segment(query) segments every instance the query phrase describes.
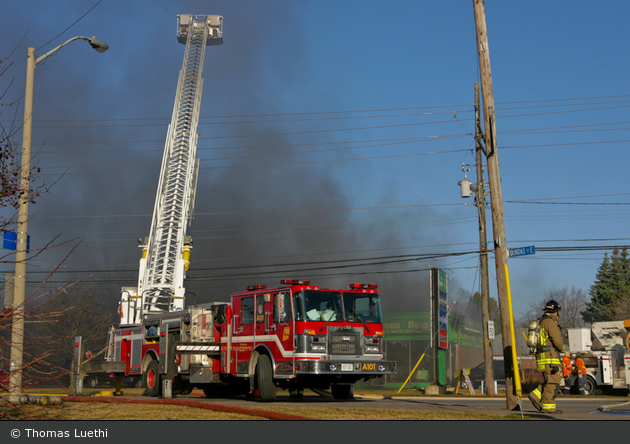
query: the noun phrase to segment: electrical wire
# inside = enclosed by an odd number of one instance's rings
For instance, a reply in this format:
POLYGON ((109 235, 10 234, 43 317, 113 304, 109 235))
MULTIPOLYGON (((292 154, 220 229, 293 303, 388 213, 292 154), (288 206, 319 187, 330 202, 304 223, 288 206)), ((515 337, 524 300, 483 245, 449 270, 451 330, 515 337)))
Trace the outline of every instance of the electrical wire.
MULTIPOLYGON (((406 264, 421 261, 442 259, 450 257, 457 257, 480 254, 480 250, 469 250, 454 252, 430 253, 420 255, 416 254, 376 257, 365 259, 335 260, 317 261, 319 262, 284 263, 268 265, 241 265, 230 267, 193 268, 189 271, 190 275, 186 280, 193 280, 202 281, 215 279, 252 277, 263 276, 270 277, 271 275, 282 274, 286 275, 328 270, 339 270, 357 267, 382 266, 396 264, 406 264), (285 267, 292 266, 293 268, 285 268, 276 270, 254 271, 237 271, 241 270, 250 270, 260 268, 285 267), (206 271, 217 271, 224 273, 204 274, 194 274, 206 271), (226 272, 230 270, 237 270, 232 272, 226 272)), ((595 246, 546 247, 537 247, 536 252, 581 251, 610 251, 616 249, 629 249, 630 245, 597 245, 595 246)), ((83 269, 79 270, 64 270, 65 273, 90 274, 94 273, 99 274, 106 273, 137 272, 137 269, 131 269, 105 270, 100 269, 94 270, 83 269)), ((50 271, 29 271, 29 274, 48 273, 50 271)), ((476 267, 460 267, 456 269, 467 269, 476 267)), ((379 270, 364 272, 371 274, 379 270)), ((385 274, 388 270, 380 270, 385 274)), ((487 252, 492 254, 494 249, 487 252)))
POLYGON ((54 37, 43 45, 38 48, 38 50, 42 48, 50 43, 62 35, 70 29, 86 16, 104 0, 98 0, 96 4, 95 4, 85 13, 69 26, 56 36, 54 37))
MULTIPOLYGON (((462 111, 452 109, 464 107, 470 109, 463 112, 473 112, 474 104, 470 103, 464 104, 415 107, 378 108, 363 110, 314 111, 308 112, 278 113, 236 115, 210 116, 203 116, 199 118, 200 120, 209 119, 246 118, 278 117, 293 116, 316 115, 346 114, 357 113, 415 111, 425 109, 430 109, 451 108, 450 110, 438 113, 422 113, 423 115, 438 114, 451 114, 462 111)), ((630 95, 615 95, 613 96, 602 96, 556 99, 548 99, 525 101, 495 102, 495 105, 505 105, 537 103, 560 102, 609 99, 628 98, 630 95)), ((141 121, 160 120, 169 121, 171 117, 151 117, 147 118, 109 118, 87 119, 39 119, 33 121, 35 122, 84 122, 107 121, 141 121)), ((623 103, 628 101, 613 101, 611 102, 596 102, 560 105, 556 106, 568 106, 585 105, 609 103, 623 103)), ((496 108, 499 109, 525 109, 534 107, 522 107, 518 108, 512 107, 510 108, 496 108)), ((541 108, 557 105, 540 105, 541 108)))

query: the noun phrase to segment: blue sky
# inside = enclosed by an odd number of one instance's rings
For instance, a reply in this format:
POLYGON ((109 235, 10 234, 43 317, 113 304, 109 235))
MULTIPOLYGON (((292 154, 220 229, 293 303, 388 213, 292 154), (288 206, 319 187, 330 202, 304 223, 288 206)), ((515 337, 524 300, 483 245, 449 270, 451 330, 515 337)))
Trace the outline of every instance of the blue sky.
MULTIPOLYGON (((282 278, 300 277, 328 287, 341 287, 358 280, 380 284, 385 312, 426 309, 429 265, 449 271, 449 300, 461 302, 479 288, 477 212, 470 199, 460 199, 458 182, 464 178, 462 164, 474 164, 473 91, 479 77, 472 1, 215 1, 9 1, 3 2, 0 57, 14 63, 0 81, 4 88, 14 79, 5 102, 23 95, 27 47, 36 47, 38 56, 75 35, 95 36, 111 46, 105 54, 98 54, 82 41, 72 43, 36 68, 33 145, 43 181, 56 184, 30 211, 32 244, 41 248, 58 234, 58 240, 85 239, 63 266, 78 276, 117 269, 125 273, 95 273, 94 283, 110 282, 113 288, 134 283, 139 256, 137 239, 148 235, 163 146, 185 48, 176 39, 176 14, 215 14, 224 16, 224 45, 206 49, 199 146, 201 166, 194 219, 189 231, 195 240, 189 284, 198 302, 220 300, 254 282, 272 285, 282 278)), ((523 311, 547 289, 574 286, 588 292, 606 250, 546 252, 540 248, 628 245, 629 195, 627 185, 629 110, 628 60, 630 5, 623 1, 485 2, 496 111, 500 167, 508 248, 535 245, 537 254, 509 260, 511 288, 515 312, 523 311)), ((67 254, 71 243, 47 251, 29 266, 29 279, 38 280, 67 254)), ((20 106, 3 107, 2 122, 23 118, 20 106)), ((490 289, 497 291, 492 260, 490 289)), ((473 166, 467 177, 476 182, 473 166)))

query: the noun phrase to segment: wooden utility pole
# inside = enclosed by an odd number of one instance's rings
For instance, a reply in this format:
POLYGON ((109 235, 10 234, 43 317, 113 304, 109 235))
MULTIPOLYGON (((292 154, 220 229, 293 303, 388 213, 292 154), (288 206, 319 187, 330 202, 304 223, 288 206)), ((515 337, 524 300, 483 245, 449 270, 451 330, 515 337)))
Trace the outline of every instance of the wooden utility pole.
POLYGON ((494 384, 494 367, 492 345, 489 337, 488 326, 490 319, 491 321, 489 302, 489 281, 488 272, 487 239, 485 204, 485 193, 484 174, 481 137, 482 137, 480 113, 480 99, 479 84, 475 82, 475 130, 476 152, 476 171, 477 177, 476 200, 476 205, 478 209, 479 225, 480 247, 481 285, 482 317, 483 331, 485 374, 486 394, 491 396, 496 394, 494 384))
POLYGON ((512 347, 510 331, 510 315, 507 291, 506 268, 508 253, 506 242, 502 197, 497 145, 493 95, 484 1, 480 0, 473 0, 474 9, 483 101, 483 109, 485 129, 485 152, 487 159, 492 214, 495 264, 496 268, 497 290, 501 316, 501 325, 506 377, 506 393, 507 409, 513 410, 519 407, 519 400, 515 393, 514 386, 514 375, 512 361, 512 347))

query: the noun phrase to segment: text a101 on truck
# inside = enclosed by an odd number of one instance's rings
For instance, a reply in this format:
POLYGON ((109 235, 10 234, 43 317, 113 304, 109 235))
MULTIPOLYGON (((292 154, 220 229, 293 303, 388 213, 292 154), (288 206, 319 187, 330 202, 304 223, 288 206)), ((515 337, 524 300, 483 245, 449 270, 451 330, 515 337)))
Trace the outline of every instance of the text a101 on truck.
MULTIPOLYGON (((232 294, 230 303, 212 303, 193 306, 181 311, 146 315, 139 325, 123 324, 112 328, 110 335, 111 346, 103 364, 127 376, 141 375, 147 395, 167 397, 177 394, 188 394, 196 386, 211 398, 256 393, 262 401, 274 401, 277 388, 286 389, 298 396, 306 389, 330 390, 335 399, 348 399, 353 397, 353 384, 396 373, 396 362, 383 360, 383 328, 379 294, 376 285, 351 284, 347 290, 326 289, 311 285, 309 281, 283 280, 280 287, 250 286, 247 291, 232 294)), ((89 369, 100 363, 89 361, 80 368, 89 369)))

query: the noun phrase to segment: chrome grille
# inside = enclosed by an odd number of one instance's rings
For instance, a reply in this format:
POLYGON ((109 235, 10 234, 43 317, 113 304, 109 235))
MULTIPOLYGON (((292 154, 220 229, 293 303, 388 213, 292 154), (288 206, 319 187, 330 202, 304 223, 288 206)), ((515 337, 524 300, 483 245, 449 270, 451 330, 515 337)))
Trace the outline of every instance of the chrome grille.
POLYGON ((329 353, 333 355, 358 355, 362 354, 361 341, 361 333, 358 331, 339 329, 337 330, 329 331, 329 353))

